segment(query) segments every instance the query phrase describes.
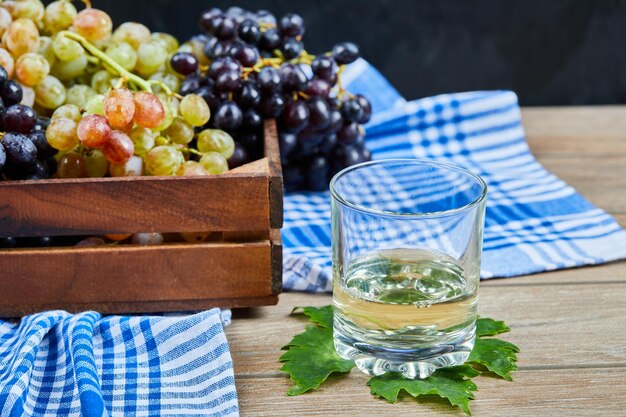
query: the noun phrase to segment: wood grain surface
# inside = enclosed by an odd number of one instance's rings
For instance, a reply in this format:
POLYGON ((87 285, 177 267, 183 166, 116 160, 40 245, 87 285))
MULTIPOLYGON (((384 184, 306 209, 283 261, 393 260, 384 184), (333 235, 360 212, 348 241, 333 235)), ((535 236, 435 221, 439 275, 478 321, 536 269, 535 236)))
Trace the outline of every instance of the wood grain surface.
MULTIPOLYGON (((480 314, 505 320, 513 330, 502 337, 521 346, 519 360, 520 370, 514 374, 515 383, 492 378, 481 378, 478 382, 480 390, 471 405, 474 416, 626 416, 626 261, 599 266, 570 269, 516 278, 485 281, 481 283, 479 307, 480 314)), ((294 335, 303 329, 306 320, 289 316, 294 306, 331 304, 330 295, 290 293, 283 294, 277 307, 249 309, 235 312, 235 320, 226 330, 232 352, 242 416, 411 416, 464 415, 441 400, 431 399, 417 401, 406 397, 393 406, 371 396, 365 384, 367 377, 354 370, 346 379, 333 378, 318 391, 295 397, 284 395, 290 384, 287 376, 279 371, 280 348, 294 335)), ((523 109, 524 124, 531 148, 545 167, 573 186, 592 202, 612 213, 622 225, 626 227, 626 107, 538 108, 523 109)))

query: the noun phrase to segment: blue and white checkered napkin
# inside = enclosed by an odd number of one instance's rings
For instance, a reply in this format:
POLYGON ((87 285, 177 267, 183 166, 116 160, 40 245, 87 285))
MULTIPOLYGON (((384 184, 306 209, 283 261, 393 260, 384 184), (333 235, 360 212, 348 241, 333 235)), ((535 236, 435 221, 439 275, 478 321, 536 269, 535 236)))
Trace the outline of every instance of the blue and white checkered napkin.
POLYGON ((220 318, 220 310, 214 309, 196 315, 180 317, 131 317, 113 316, 102 318, 100 314, 93 312, 72 315, 62 311, 55 311, 24 317, 20 323, 0 322, 0 416, 77 416, 92 417, 117 416, 239 416, 231 358, 220 318))
MULTIPOLYGON (((482 176, 489 188, 482 267, 482 278, 507 277, 577 266, 601 263, 626 257, 626 235, 613 218, 591 204, 572 188, 544 169, 531 154, 525 140, 516 94, 508 91, 475 92, 443 95, 408 102, 368 63, 360 59, 345 72, 345 83, 350 91, 363 94, 372 101, 375 116, 367 126, 367 143, 375 159, 416 157, 448 162, 462 166, 482 176)), ((330 249, 330 213, 329 192, 319 193, 294 193, 285 197, 285 222, 283 230, 284 256, 284 287, 289 290, 330 291, 332 287, 330 249)))

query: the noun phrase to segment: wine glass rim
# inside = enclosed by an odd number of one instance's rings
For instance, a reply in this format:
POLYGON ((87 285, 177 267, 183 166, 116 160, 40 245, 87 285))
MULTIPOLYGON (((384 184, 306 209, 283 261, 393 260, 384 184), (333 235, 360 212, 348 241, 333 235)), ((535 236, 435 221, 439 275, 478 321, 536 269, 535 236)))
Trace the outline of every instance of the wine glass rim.
POLYGON ((383 159, 365 162, 353 165, 342 170, 333 176, 330 182, 330 192, 332 197, 341 204, 351 209, 366 213, 380 216, 404 218, 444 217, 461 213, 470 209, 478 205, 485 200, 487 193, 487 184, 481 177, 465 168, 449 163, 417 158, 392 158, 390 159, 383 159), (346 200, 336 189, 336 183, 342 177, 354 171, 373 165, 385 165, 387 164, 403 164, 412 165, 429 166, 459 173, 474 180, 481 188, 480 194, 470 202, 464 205, 447 210, 427 212, 406 213, 387 210, 379 210, 346 200))

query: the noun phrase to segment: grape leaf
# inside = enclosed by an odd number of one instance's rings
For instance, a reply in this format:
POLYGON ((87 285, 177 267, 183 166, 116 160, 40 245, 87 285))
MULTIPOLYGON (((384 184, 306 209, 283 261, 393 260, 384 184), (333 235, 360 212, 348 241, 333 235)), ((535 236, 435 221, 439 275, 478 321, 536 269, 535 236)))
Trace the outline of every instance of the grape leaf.
POLYGON ((477 337, 475 341, 474 347, 466 363, 480 364, 492 372, 508 381, 512 381, 511 372, 517 369, 516 361, 519 348, 514 344, 498 339, 477 337))
POLYGON ((289 373, 291 381, 295 384, 286 393, 291 396, 301 394, 310 390, 315 389, 333 373, 348 373, 355 365, 353 361, 343 359, 335 352, 332 331, 332 306, 320 308, 307 307, 302 310, 317 326, 307 326, 304 332, 297 335, 283 348, 288 350, 280 357, 279 362, 284 362, 281 371, 289 373))
POLYGON ((410 380, 397 373, 388 373, 371 378, 368 382, 371 394, 385 399, 391 403, 396 402, 402 390, 415 397, 422 395, 437 395, 449 401, 451 405, 460 407, 467 415, 471 414, 468 402, 474 398, 473 392, 478 390, 476 384, 469 379, 480 374, 470 366, 466 365, 453 367, 439 370, 429 377, 421 380, 410 380))
POLYGON ((292 314, 298 313, 300 309, 302 309, 302 313, 308 316, 309 320, 323 327, 332 329, 333 325, 333 307, 330 305, 322 307, 296 307, 292 310, 292 314))
POLYGON ((484 318, 480 317, 482 318, 478 318, 476 325, 476 336, 493 336, 502 333, 509 332, 510 328, 502 321, 499 321, 488 318, 484 318))

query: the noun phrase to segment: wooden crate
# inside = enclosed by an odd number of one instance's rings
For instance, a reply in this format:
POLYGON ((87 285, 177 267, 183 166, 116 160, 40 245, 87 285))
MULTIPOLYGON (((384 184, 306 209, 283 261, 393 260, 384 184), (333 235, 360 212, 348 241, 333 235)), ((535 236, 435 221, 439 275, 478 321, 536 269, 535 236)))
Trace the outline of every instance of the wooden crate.
POLYGON ((0 317, 17 317, 42 310, 61 309, 73 312, 93 309, 103 313, 128 313, 202 310, 212 307, 243 307, 276 304, 282 283, 282 253, 281 240, 283 188, 276 128, 274 122, 265 122, 265 157, 221 175, 189 178, 179 177, 153 177, 74 179, 58 179, 39 181, 0 182, 0 236, 24 237, 31 236, 98 235, 109 233, 130 233, 153 232, 166 233, 214 231, 219 240, 199 244, 179 243, 145 246, 123 244, 91 247, 21 248, 0 250, 0 317))

